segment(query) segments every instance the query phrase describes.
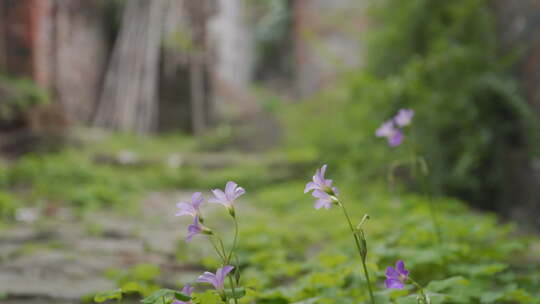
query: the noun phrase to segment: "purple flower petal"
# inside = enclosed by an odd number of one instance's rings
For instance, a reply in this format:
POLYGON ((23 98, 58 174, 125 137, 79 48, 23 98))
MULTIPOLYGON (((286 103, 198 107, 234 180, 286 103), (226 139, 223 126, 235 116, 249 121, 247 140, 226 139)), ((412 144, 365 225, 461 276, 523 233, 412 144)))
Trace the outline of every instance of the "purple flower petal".
POLYGON ((185 295, 189 296, 193 293, 194 289, 195 288, 190 285, 191 284, 186 284, 183 288, 181 292, 185 295))
POLYGON ((323 206, 326 209, 330 209, 332 205, 332 202, 327 200, 321 199, 320 199, 316 201, 314 205, 314 208, 317 210, 321 209, 323 206))
POLYGON ((404 287, 404 285, 400 280, 396 279, 386 279, 385 282, 385 284, 387 288, 396 289, 403 289, 404 287))
POLYGON ((402 142, 404 137, 402 132, 400 130, 396 130, 394 134, 390 137, 388 139, 389 146, 394 147, 399 146, 402 142))
POLYGON ((405 267, 403 260, 397 260, 395 269, 391 266, 387 267, 385 274, 387 278, 385 282, 387 288, 403 289, 404 285, 408 278, 409 271, 405 267))
POLYGON ((181 202, 176 205, 180 210, 174 215, 177 216, 189 215, 193 217, 197 216, 199 213, 199 208, 202 203, 203 203, 204 199, 201 193, 200 192, 196 192, 192 194, 192 197, 190 202, 181 202))
POLYGON ((224 287, 224 281, 229 272, 235 267, 228 265, 218 269, 215 274, 208 272, 206 272, 198 278, 198 282, 210 283, 211 284, 218 290, 222 290, 224 287))
POLYGON ((304 190, 304 193, 308 193, 309 191, 313 191, 312 194, 317 199, 314 205, 314 209, 319 209, 323 207, 328 209, 334 204, 334 199, 331 195, 338 196, 338 191, 336 187, 332 187, 332 180, 328 179, 325 179, 324 175, 328 166, 325 164, 319 169, 317 169, 312 181, 307 183, 304 190))
POLYGON ((193 193, 191 201, 193 207, 198 210, 200 206, 203 202, 204 201, 204 197, 203 197, 201 192, 196 192, 194 193, 193 193))
POLYGON ((330 199, 330 195, 327 193, 318 189, 317 189, 312 192, 312 196, 316 198, 323 199, 330 199))
POLYGON ((223 202, 227 201, 227 198, 224 192, 220 189, 214 189, 212 190, 211 190, 214 196, 214 198, 210 198, 209 201, 209 202, 214 203, 218 203, 222 204, 223 202))
POLYGON ((398 260, 396 263, 396 269, 399 274, 404 276, 408 276, 409 272, 409 271, 405 269, 405 266, 403 261, 402 260, 398 260))
POLYGON ((304 188, 304 193, 307 193, 312 190, 318 189, 318 185, 314 182, 308 182, 306 185, 305 190, 304 188))
POLYGON ((321 168, 317 170, 315 175, 313 177, 313 181, 321 188, 323 188, 331 186, 332 181, 330 180, 325 179, 325 177, 324 177, 327 167, 327 165, 326 164, 321 167, 321 168))
POLYGON ((237 187, 234 192, 234 199, 236 199, 240 196, 246 193, 245 189, 241 187, 237 187))
POLYGON ((196 235, 201 233, 202 232, 202 228, 199 221, 199 217, 197 216, 195 216, 193 222, 193 223, 188 226, 188 232, 186 238, 186 242, 191 242, 192 238, 196 235))
POLYGON ((399 274, 393 267, 389 266, 388 266, 386 271, 385 274, 388 278, 393 278, 397 279, 399 278, 399 274))
POLYGON ((216 272, 216 278, 218 282, 219 282, 221 287, 223 287, 223 285, 225 278, 234 268, 233 266, 227 265, 223 267, 218 269, 216 272))
POLYGON ((395 133, 396 130, 394 126, 394 122, 391 120, 384 122, 376 131, 375 133, 377 137, 385 137, 387 138, 391 136, 395 133))
POLYGON ((245 193, 245 191, 242 187, 238 187, 238 186, 235 182, 229 181, 225 187, 225 191, 219 190, 221 189, 216 189, 212 190, 213 195, 214 193, 214 198, 209 199, 209 202, 214 203, 218 203, 223 205, 227 208, 231 208, 233 206, 234 202, 237 198, 245 193))
POLYGON ((193 207, 193 206, 188 203, 184 202, 181 202, 176 205, 176 206, 179 210, 180 209, 175 215, 176 216, 180 216, 187 215, 194 216, 196 215, 196 211, 193 207))
POLYGON ((197 280, 197 282, 213 284, 212 285, 217 289, 217 286, 219 286, 219 283, 217 282, 216 275, 212 273, 208 272, 204 272, 203 275, 199 276, 197 280))
POLYGON ((304 194, 312 190, 316 190, 317 189, 323 191, 327 191, 331 190, 332 180, 328 179, 325 179, 324 175, 327 167, 326 163, 319 169, 317 169, 312 182, 308 182, 304 190, 304 194))
POLYGON ((411 109, 400 109, 394 118, 394 120, 397 126, 402 127, 406 126, 410 124, 414 115, 414 111, 411 109))
POLYGON ((226 184, 225 190, 225 194, 228 200, 234 200, 235 190, 237 186, 237 185, 235 182, 229 181, 226 184))
POLYGON ((318 210, 319 209, 323 207, 327 209, 331 207, 334 202, 332 197, 327 193, 317 189, 312 192, 313 197, 318 198, 318 199, 315 203, 314 208, 318 210))

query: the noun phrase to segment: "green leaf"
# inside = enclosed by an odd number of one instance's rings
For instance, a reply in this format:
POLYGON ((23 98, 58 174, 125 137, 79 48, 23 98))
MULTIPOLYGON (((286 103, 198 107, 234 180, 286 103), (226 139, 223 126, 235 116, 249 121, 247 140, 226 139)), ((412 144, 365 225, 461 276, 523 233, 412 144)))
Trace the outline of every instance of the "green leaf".
POLYGON ((125 293, 127 293, 138 292, 142 294, 144 290, 144 287, 140 284, 137 282, 131 281, 129 282, 124 283, 126 284, 121 285, 121 290, 125 293))
POLYGON ((225 292, 227 297, 230 298, 234 298, 239 299, 245 296, 246 293, 245 288, 241 287, 234 289, 234 293, 233 294, 233 289, 226 289, 225 292))
POLYGON ((480 298, 481 303, 493 303, 498 300, 502 299, 504 296, 504 291, 489 291, 483 293, 480 298))
POLYGON ((161 289, 156 291, 149 296, 143 299, 142 302, 144 304, 163 304, 163 299, 167 300, 169 302, 173 299, 177 299, 185 301, 189 301, 191 298, 186 296, 179 292, 175 290, 167 289, 161 289))
POLYGON ((117 289, 115 290, 107 291, 99 293, 94 296, 94 301, 98 303, 100 303, 104 302, 108 300, 121 300, 122 298, 122 291, 121 289, 117 289))
POLYGON ((174 296, 175 298, 175 299, 186 302, 191 300, 191 297, 184 294, 180 292, 175 292, 174 296))
POLYGON ((452 277, 444 280, 434 281, 430 282, 426 289, 431 290, 429 291, 440 292, 446 290, 450 288, 454 288, 457 286, 461 286, 468 285, 469 281, 464 278, 460 276, 455 276, 457 277, 452 277))
POLYGON ((224 303, 221 298, 215 291, 211 290, 207 290, 206 292, 202 293, 194 293, 192 296, 192 302, 196 304, 222 304, 224 303))
POLYGON ((417 297, 418 296, 414 294, 399 298, 396 301, 396 303, 401 304, 418 304, 417 297))

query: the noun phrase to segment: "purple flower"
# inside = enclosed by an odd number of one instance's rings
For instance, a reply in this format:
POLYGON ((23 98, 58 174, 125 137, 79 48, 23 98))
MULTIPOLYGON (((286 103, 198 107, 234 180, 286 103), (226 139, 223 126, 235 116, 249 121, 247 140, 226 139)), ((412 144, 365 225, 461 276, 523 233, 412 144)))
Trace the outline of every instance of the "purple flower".
MULTIPOLYGON (((308 182, 304 190, 304 193, 308 193, 310 191, 315 190, 319 190, 327 193, 331 195, 338 195, 338 190, 336 187, 332 187, 332 180, 328 179, 324 177, 327 166, 326 164, 319 169, 317 169, 312 182, 308 182)), ((316 197, 313 192, 313 196, 318 198, 317 195, 316 197)))
POLYGON ((394 147, 398 146, 402 143, 404 136, 401 130, 396 130, 388 139, 389 146, 394 147))
POLYGON ((375 133, 377 137, 381 137, 390 138, 396 131, 396 129, 392 120, 391 120, 384 122, 376 131, 375 133))
POLYGON ((227 275, 231 272, 234 267, 229 265, 228 265, 221 268, 217 269, 216 274, 214 274, 210 272, 206 272, 198 278, 197 282, 209 283, 213 285, 215 289, 219 290, 223 290, 224 286, 224 280, 227 275))
POLYGON ((394 124, 394 121, 390 120, 383 123, 376 131, 376 136, 379 137, 383 137, 387 138, 389 146, 394 147, 399 146, 402 142, 404 137, 403 134, 400 129, 396 128, 394 124))
POLYGON ((314 205, 314 208, 318 210, 319 209, 323 207, 330 210, 331 206, 335 203, 334 197, 333 199, 332 196, 325 192, 318 189, 315 189, 312 194, 317 200, 314 205))
POLYGON ((200 218, 197 214, 193 219, 193 223, 188 226, 188 232, 186 238, 186 242, 191 242, 191 241, 193 237, 194 236, 198 234, 206 234, 211 235, 212 231, 208 228, 202 225, 199 219, 200 218))
MULTIPOLYGON (((182 290, 181 293, 187 296, 191 296, 191 293, 192 295, 194 289, 190 284, 186 284, 182 290)), ((189 304, 193 303, 190 301, 186 302, 184 301, 176 300, 171 303, 173 304, 189 304)))
POLYGON ((201 192, 197 192, 193 193, 191 198, 191 202, 180 202, 176 205, 179 210, 175 215, 176 216, 190 215, 190 216, 194 217, 199 215, 199 208, 202 203, 203 203, 204 199, 201 192))
POLYGON ((404 263, 401 259, 396 262, 396 266, 395 268, 388 266, 385 274, 387 278, 385 284, 387 288, 400 289, 404 288, 404 284, 408 279, 409 271, 405 269, 404 263))
POLYGON ((409 109, 400 109, 394 118, 385 122, 377 129, 375 133, 377 137, 382 137, 386 138, 390 147, 395 147, 400 146, 404 139, 404 135, 400 128, 410 124, 411 120, 414 115, 414 111, 409 109))
POLYGON ((220 189, 216 189, 212 190, 213 195, 214 193, 214 198, 209 199, 209 202, 221 204, 225 206, 229 211, 233 210, 233 203, 237 198, 245 193, 245 191, 242 187, 238 187, 238 186, 235 182, 229 181, 225 187, 225 192, 220 189))
POLYGON ((400 109, 394 118, 395 124, 399 127, 403 127, 409 125, 414 115, 414 110, 410 109, 400 109))

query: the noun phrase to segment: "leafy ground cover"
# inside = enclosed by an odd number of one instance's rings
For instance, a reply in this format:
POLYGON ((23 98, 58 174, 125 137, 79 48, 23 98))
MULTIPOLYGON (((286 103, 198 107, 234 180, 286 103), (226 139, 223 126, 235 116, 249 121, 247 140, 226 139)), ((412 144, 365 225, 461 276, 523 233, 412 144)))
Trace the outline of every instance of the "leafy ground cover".
MULTIPOLYGON (((208 189, 224 186, 226 181, 234 180, 247 190, 236 207, 240 228, 238 256, 242 271, 242 283, 246 288, 246 295, 240 299, 242 303, 360 303, 368 300, 360 263, 345 221, 337 209, 315 210, 311 196, 303 194, 304 187, 317 165, 290 161, 300 157, 281 157, 276 154, 249 156, 228 152, 213 154, 206 152, 191 139, 174 137, 137 139, 113 137, 107 140, 53 154, 26 156, 1 172, 3 222, 9 222, 20 206, 39 206, 45 208, 50 204, 71 205, 83 215, 105 208, 120 213, 133 212, 143 194, 151 190, 208 189)), ((329 173, 341 190, 340 196, 357 224, 366 212, 372 217, 365 225, 368 245, 368 265, 378 303, 417 303, 412 286, 402 290, 384 289, 384 269, 399 259, 404 260, 416 281, 425 286, 433 303, 540 303, 540 261, 532 246, 539 243, 537 238, 522 235, 513 223, 504 223, 495 215, 476 212, 462 202, 449 198, 436 198, 436 204, 443 236, 441 243, 436 242, 430 219, 427 198, 400 189, 390 192, 386 185, 375 182, 368 183, 336 174, 329 167, 329 173)), ((160 285, 159 270, 151 266, 109 271, 106 275, 115 279, 126 294, 146 296, 160 285)), ((179 219, 176 258, 179 262, 215 270, 220 264, 201 237, 197 237, 188 246, 182 241, 188 221, 179 219)), ((232 235, 232 223, 227 221, 226 211, 218 210, 205 219, 208 225, 228 236, 232 235)), ((175 286, 164 287, 179 289, 191 280, 186 278, 175 286)), ((205 285, 196 285, 196 290, 203 293, 205 285)), ((176 202, 170 201, 172 213, 176 202)))

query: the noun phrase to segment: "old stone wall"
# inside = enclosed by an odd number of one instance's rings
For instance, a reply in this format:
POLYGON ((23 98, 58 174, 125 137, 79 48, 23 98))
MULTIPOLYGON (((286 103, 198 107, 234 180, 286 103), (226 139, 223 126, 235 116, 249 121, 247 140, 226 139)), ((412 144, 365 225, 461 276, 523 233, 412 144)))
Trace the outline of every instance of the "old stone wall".
MULTIPOLYGON (((107 42, 104 24, 104 0, 2 0, 0 4, 0 49, 0 64, 9 75, 31 78, 51 95, 52 107, 69 122, 75 124, 85 124, 93 113, 100 87, 102 75, 107 57, 107 42)), ((43 108, 41 111, 50 112, 43 108)))

